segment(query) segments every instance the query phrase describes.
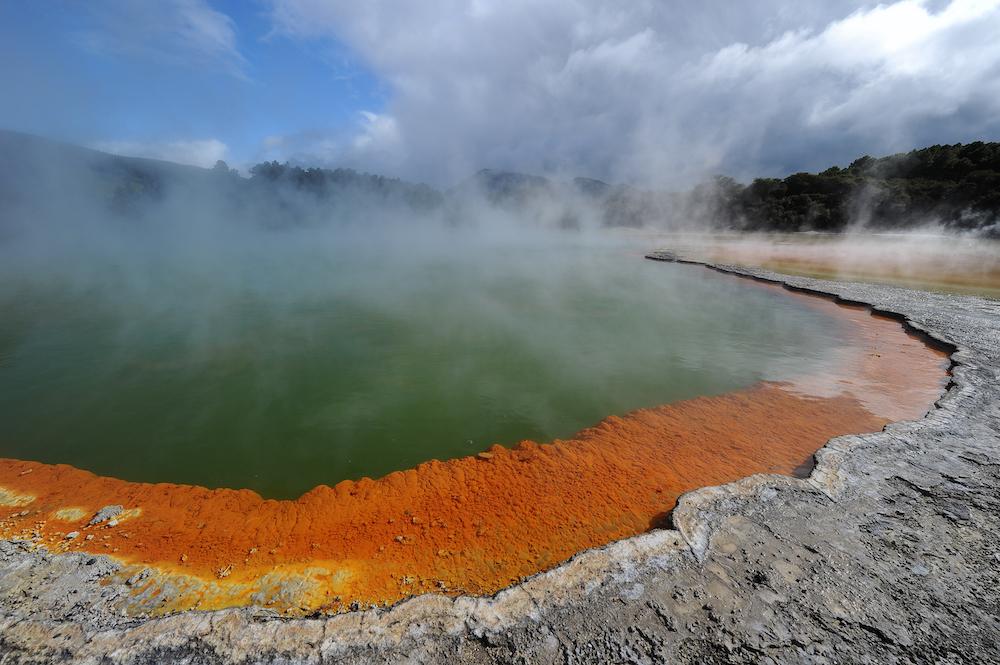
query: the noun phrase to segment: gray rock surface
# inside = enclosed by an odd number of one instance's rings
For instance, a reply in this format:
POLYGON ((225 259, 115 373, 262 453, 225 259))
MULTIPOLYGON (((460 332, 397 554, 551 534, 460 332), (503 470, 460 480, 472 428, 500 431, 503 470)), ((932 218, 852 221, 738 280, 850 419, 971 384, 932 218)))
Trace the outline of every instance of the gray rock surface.
POLYGON ((836 438, 817 454, 817 466, 808 480, 762 475, 685 494, 673 514, 674 529, 656 531, 583 553, 563 565, 489 598, 421 596, 387 609, 305 619, 284 619, 253 608, 145 619, 120 613, 130 587, 114 581, 119 566, 107 558, 75 554, 49 555, 16 543, 0 543, 0 663, 340 663, 400 662, 499 663, 1000 663, 1000 303, 984 299, 918 292, 895 287, 821 281, 732 268, 737 272, 826 293, 907 317, 909 325, 955 347, 953 381, 934 409, 920 421, 892 424, 880 433, 836 438))
POLYGON ((91 519, 87 525, 92 526, 111 520, 121 514, 124 509, 122 505, 109 505, 101 508, 91 519))

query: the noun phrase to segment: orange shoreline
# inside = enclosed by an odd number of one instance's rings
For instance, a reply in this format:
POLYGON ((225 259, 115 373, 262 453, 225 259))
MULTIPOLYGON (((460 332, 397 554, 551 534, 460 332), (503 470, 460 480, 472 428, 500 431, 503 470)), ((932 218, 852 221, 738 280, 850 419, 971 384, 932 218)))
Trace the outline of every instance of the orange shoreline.
POLYGON ((263 499, 253 491, 128 482, 70 467, 7 459, 0 459, 0 538, 28 540, 51 551, 80 551, 111 556, 126 564, 119 576, 130 578, 134 599, 125 612, 156 614, 188 609, 213 609, 254 604, 293 614, 340 611, 357 605, 388 604, 422 592, 488 594, 560 563, 580 551, 658 527, 683 492, 759 473, 795 474, 832 436, 878 430, 890 421, 921 417, 940 394, 947 374, 947 356, 905 332, 896 320, 871 315, 865 308, 840 306, 824 298, 787 293, 837 317, 852 344, 833 375, 798 377, 792 382, 768 382, 720 396, 698 398, 610 417, 570 439, 544 444, 526 441, 512 448, 497 446, 478 456, 430 462, 374 480, 369 478, 317 487, 296 500, 263 499), (88 525, 100 507, 117 504, 125 510, 112 521, 88 525))

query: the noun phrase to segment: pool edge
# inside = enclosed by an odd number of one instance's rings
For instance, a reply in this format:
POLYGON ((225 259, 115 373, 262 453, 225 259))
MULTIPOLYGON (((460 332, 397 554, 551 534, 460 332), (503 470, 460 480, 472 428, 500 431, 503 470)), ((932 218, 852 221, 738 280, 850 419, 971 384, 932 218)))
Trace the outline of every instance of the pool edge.
MULTIPOLYGON (((682 496, 674 513, 675 530, 654 531, 580 553, 563 564, 487 598, 421 595, 386 609, 307 619, 285 619, 255 608, 179 614, 149 621, 71 609, 80 604, 46 596, 15 602, 17 582, 49 580, 50 594, 100 598, 94 574, 110 562, 86 563, 99 557, 28 552, 8 542, 0 546, 0 647, 27 660, 48 652, 53 660, 140 662, 154 656, 164 661, 206 655, 207 662, 319 662, 336 657, 370 659, 420 658, 475 662, 486 659, 491 649, 513 650, 532 661, 554 660, 571 645, 605 640, 592 654, 609 654, 635 640, 634 627, 652 621, 647 631, 664 654, 679 653, 691 643, 708 650, 755 643, 751 624, 718 620, 741 615, 716 606, 726 594, 702 594, 699 608, 660 590, 704 588, 720 574, 710 569, 733 543, 733 525, 755 532, 767 516, 802 522, 810 518, 805 509, 822 512, 837 508, 845 529, 854 528, 868 515, 848 509, 856 496, 895 488, 878 480, 886 471, 881 457, 890 442, 901 466, 916 456, 927 467, 927 446, 946 434, 955 456, 967 451, 1000 461, 997 442, 979 439, 996 414, 976 406, 997 402, 997 388, 988 384, 1000 375, 997 353, 1000 310, 976 296, 951 296, 873 284, 833 282, 718 264, 702 264, 714 269, 862 304, 905 321, 906 325, 952 347, 952 382, 931 411, 921 420, 893 423, 879 433, 837 437, 816 453, 817 465, 807 480, 761 474, 723 485, 695 490, 682 496), (803 508, 789 515, 788 504, 803 508), (628 618, 633 611, 643 622, 628 618)), ((888 648, 904 653, 919 641, 875 622, 888 648)), ((798 618, 800 627, 809 624, 810 603, 786 601, 785 613, 798 618)), ((772 658, 806 653, 792 640, 778 640, 772 658)), ((841 635, 872 634, 871 625, 851 620, 841 635)), ((732 579, 725 584, 737 605, 748 588, 732 579)), ((748 571, 757 565, 747 556, 730 563, 748 571)), ((768 593, 788 596, 779 581, 770 581, 768 593)), ((936 485, 918 486, 932 504, 936 485)), ((750 592, 742 599, 749 608, 762 593, 750 592)), ((838 632, 816 633, 835 646, 838 632)), ((769 624, 776 636, 787 619, 769 624)), ((792 552, 800 544, 782 532, 792 552)), ((946 533, 927 532, 947 541, 946 533)), ((747 536, 734 542, 752 543, 747 536)))

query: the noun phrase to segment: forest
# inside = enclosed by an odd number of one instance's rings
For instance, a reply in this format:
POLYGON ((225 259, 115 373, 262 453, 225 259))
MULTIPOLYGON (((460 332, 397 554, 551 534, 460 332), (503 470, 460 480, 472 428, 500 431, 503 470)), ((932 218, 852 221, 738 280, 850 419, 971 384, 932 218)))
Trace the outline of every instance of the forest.
POLYGON ((845 168, 832 167, 820 173, 796 173, 783 179, 759 178, 745 186, 728 177, 716 177, 711 183, 697 187, 691 194, 710 209, 721 226, 747 230, 790 231, 842 231, 850 226, 884 229, 910 228, 930 223, 961 231, 980 230, 995 234, 1000 215, 1000 143, 973 142, 968 144, 938 145, 880 158, 861 156, 845 168))

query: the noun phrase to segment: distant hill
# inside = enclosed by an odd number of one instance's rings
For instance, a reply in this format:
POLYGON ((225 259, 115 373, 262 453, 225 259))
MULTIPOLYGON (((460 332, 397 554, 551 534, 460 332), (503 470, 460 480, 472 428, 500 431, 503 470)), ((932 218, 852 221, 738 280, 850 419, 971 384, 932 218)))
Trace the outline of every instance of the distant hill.
POLYGON ((8 167, 16 171, 17 165, 27 163, 31 166, 61 164, 71 167, 90 169, 111 173, 123 174, 132 171, 142 171, 172 177, 189 177, 206 171, 206 169, 160 160, 144 158, 120 156, 72 144, 28 134, 6 130, 0 130, 0 168, 4 168, 4 177, 11 174, 8 167))
POLYGON ((501 171, 489 169, 483 169, 478 172, 468 181, 459 186, 460 190, 473 190, 484 195, 491 203, 509 205, 529 202, 540 197, 552 196, 557 194, 557 183, 545 177, 515 172, 501 171))
POLYGON ((679 200, 677 194, 642 190, 628 185, 612 184, 596 179, 577 177, 567 182, 524 173, 484 169, 448 193, 453 197, 479 196, 491 204, 512 213, 531 216, 547 224, 562 228, 577 228, 581 226, 627 227, 639 228, 648 225, 661 225, 672 218, 668 211, 677 208, 679 200))
POLYGON ((542 177, 482 170, 474 179, 486 188, 490 200, 513 205, 545 197, 549 206, 561 197, 581 195, 595 206, 603 226, 689 226, 756 231, 812 231, 841 232, 852 226, 880 230, 912 228, 932 224, 956 231, 977 231, 989 236, 1000 236, 1000 143, 977 142, 968 144, 939 145, 880 158, 863 156, 844 168, 832 167, 820 173, 797 173, 784 178, 759 178, 746 185, 721 175, 686 192, 646 190, 625 185, 612 185, 598 180, 579 178, 561 186, 542 177))
POLYGON ((1000 142, 940 145, 881 158, 861 157, 845 168, 833 167, 819 173, 797 173, 784 178, 759 178, 745 185, 723 175, 683 192, 639 188, 587 178, 566 181, 522 173, 484 169, 445 193, 426 185, 344 169, 304 168, 286 163, 264 162, 251 168, 248 179, 241 177, 221 162, 211 170, 157 160, 124 157, 15 132, 0 132, 0 233, 16 218, 28 223, 34 216, 107 213, 125 220, 142 219, 172 201, 199 202, 216 207, 210 212, 275 225, 339 222, 377 223, 380 216, 398 219, 412 213, 440 213, 455 221, 481 212, 483 205, 520 220, 558 228, 643 226, 783 231, 842 231, 855 225, 875 229, 903 229, 934 223, 950 229, 1000 235, 1000 142))
POLYGON ((782 179, 756 179, 747 187, 726 178, 717 178, 711 194, 717 199, 721 224, 751 230, 797 231, 802 230, 841 231, 853 224, 880 229, 901 229, 933 222, 954 230, 978 230, 996 236, 1000 222, 1000 143, 973 142, 968 144, 939 145, 880 158, 863 156, 844 168, 832 167, 818 174, 797 173, 782 179))
POLYGON ((0 209, 9 210, 13 207, 31 209, 55 207, 64 203, 78 204, 87 201, 104 201, 111 210, 127 212, 136 200, 161 197, 167 185, 197 181, 206 170, 159 160, 118 156, 74 145, 16 132, 0 131, 0 209))
POLYGON ((420 211, 427 211, 439 207, 443 201, 442 194, 428 185, 409 183, 398 179, 364 173, 342 168, 335 169, 305 168, 271 161, 258 164, 250 169, 250 185, 263 189, 284 187, 328 201, 341 202, 348 201, 354 205, 364 204, 391 205, 411 208, 420 211))
POLYGON ((150 159, 125 157, 16 132, 0 131, 0 232, 48 218, 107 217, 125 222, 183 214, 199 208, 205 215, 214 214, 274 226, 343 221, 354 222, 364 210, 366 222, 398 210, 426 212, 441 206, 443 195, 431 187, 345 169, 328 170, 268 162, 256 165, 245 179, 222 162, 209 169, 150 159))

